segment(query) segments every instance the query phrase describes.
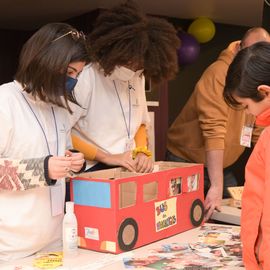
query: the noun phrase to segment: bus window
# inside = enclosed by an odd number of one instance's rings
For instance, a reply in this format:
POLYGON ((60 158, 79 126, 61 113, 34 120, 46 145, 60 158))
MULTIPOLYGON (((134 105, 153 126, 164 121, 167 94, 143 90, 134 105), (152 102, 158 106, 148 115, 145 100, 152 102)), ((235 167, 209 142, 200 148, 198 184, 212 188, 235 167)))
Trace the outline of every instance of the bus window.
POLYGON ((188 188, 188 192, 190 192, 198 190, 199 186, 199 174, 193 174, 195 175, 188 176, 187 180, 188 188))
POLYGON ((180 194, 181 194, 182 191, 181 190, 182 178, 180 177, 176 178, 174 178, 170 180, 169 192, 170 196, 174 196, 180 194))
POLYGON ((110 184, 108 183, 103 182, 85 181, 81 180, 80 180, 73 181, 73 183, 74 203, 78 205, 89 206, 91 206, 103 208, 111 208, 110 184))
POLYGON ((158 182, 156 181, 152 181, 154 182, 147 183, 143 185, 143 198, 144 202, 146 202, 157 199, 158 191, 158 182))
POLYGON ((136 200, 137 186, 136 182, 132 181, 134 182, 129 182, 121 183, 119 186, 119 208, 123 208, 131 206, 136 204, 136 200))

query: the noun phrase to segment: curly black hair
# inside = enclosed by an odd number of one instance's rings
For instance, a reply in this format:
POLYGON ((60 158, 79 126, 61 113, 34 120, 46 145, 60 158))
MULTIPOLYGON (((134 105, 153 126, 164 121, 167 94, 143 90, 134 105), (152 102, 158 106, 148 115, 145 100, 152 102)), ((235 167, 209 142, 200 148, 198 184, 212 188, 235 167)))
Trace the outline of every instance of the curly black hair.
POLYGON ((176 30, 172 25, 164 19, 145 15, 139 8, 134 1, 129 0, 109 10, 103 11, 97 19, 94 29, 88 36, 89 48, 91 52, 94 62, 97 62, 104 71, 105 75, 110 75, 116 66, 125 66, 134 70, 144 69, 144 75, 156 82, 165 79, 172 79, 176 74, 178 70, 177 53, 180 43, 176 30))

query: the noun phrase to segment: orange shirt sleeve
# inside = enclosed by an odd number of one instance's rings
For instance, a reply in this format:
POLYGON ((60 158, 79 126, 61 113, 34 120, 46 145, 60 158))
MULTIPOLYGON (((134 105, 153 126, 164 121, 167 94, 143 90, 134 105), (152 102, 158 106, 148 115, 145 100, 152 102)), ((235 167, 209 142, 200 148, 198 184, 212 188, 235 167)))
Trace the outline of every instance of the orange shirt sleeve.
POLYGON ((148 145, 148 140, 146 127, 143 123, 139 128, 136 134, 135 135, 134 139, 136 144, 136 147, 143 147, 148 145))
POLYGON ((75 135, 71 135, 72 139, 73 147, 77 150, 84 154, 85 159, 90 160, 94 160, 96 156, 97 150, 97 148, 93 145, 89 143, 88 143, 79 137, 75 135))

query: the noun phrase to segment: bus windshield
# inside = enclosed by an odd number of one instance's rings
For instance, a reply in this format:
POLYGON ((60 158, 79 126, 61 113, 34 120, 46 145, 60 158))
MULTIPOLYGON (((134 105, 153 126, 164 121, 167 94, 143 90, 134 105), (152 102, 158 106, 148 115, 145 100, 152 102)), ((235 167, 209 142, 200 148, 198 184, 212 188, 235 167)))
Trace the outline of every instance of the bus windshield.
POLYGON ((102 208, 111 208, 111 205, 110 184, 105 182, 99 182, 80 180, 75 180, 74 182, 73 180, 73 185, 74 203, 78 205, 86 206, 90 206, 102 208))

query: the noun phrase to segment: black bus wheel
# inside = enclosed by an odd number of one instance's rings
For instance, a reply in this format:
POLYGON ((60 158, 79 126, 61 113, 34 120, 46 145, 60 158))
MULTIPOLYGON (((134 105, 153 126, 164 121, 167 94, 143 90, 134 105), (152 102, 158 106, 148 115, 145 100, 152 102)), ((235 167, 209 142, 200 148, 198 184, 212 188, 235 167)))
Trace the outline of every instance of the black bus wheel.
POLYGON ((190 219, 193 226, 196 227, 200 225, 201 225, 202 222, 204 217, 204 206, 201 200, 200 199, 196 199, 192 204, 190 212, 190 219))
POLYGON ((124 251, 128 251, 132 250, 136 243, 138 238, 138 226, 135 220, 131 218, 128 218, 124 220, 120 226, 118 234, 118 242, 120 249, 124 251))

